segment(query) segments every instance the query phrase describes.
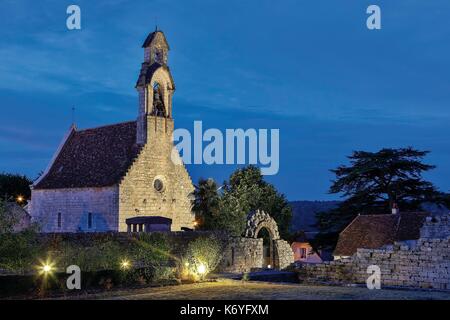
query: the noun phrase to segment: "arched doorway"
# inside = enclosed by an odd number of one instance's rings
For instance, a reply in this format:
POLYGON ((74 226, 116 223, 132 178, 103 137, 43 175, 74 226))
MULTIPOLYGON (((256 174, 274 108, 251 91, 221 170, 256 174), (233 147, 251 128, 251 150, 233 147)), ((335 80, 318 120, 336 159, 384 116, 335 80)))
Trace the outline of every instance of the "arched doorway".
POLYGON ((258 210, 247 215, 246 228, 243 237, 228 237, 228 242, 224 252, 224 257, 222 263, 223 271, 240 273, 260 270, 262 268, 266 268, 270 265, 271 269, 282 270, 294 263, 294 255, 290 245, 287 241, 281 239, 279 233, 276 221, 265 212, 258 210))
POLYGON ((263 243, 262 266, 264 268, 273 268, 274 264, 274 253, 272 235, 271 237, 270 233, 267 228, 263 227, 262 227, 257 234, 257 238, 263 239, 263 243))
POLYGON ((269 215, 263 211, 258 210, 248 215, 245 236, 249 238, 262 239, 261 256, 263 268, 279 268, 280 265, 277 244, 280 239, 278 227, 274 219, 269 215))

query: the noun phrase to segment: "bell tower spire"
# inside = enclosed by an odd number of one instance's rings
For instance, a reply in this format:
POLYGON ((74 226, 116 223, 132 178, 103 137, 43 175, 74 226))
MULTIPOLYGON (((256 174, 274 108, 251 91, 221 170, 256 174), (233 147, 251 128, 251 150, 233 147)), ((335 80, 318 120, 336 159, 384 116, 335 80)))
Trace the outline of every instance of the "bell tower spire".
MULTIPOLYGON (((137 144, 146 144, 150 130, 148 130, 150 117, 164 118, 167 125, 167 119, 172 119, 172 98, 175 88, 174 82, 168 66, 168 59, 169 45, 163 32, 156 27, 155 31, 149 34, 145 40, 142 46, 144 50, 144 61, 142 64, 136 87, 139 97, 139 104, 137 124, 137 144)), ((153 123, 158 123, 156 119, 153 123)))
POLYGON ((167 41, 163 32, 159 30, 156 25, 155 31, 149 34, 144 42, 142 46, 144 49, 144 61, 152 63, 158 63, 162 65, 167 65, 168 61, 168 55, 169 47, 167 41))

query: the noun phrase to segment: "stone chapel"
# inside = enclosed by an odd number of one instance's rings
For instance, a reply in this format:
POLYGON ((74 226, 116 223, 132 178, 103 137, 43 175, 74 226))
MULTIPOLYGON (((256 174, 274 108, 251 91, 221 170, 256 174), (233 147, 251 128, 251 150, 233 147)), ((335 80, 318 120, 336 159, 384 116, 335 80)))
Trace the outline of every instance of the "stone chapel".
POLYGON ((72 125, 58 148, 44 173, 32 185, 31 213, 32 221, 40 223, 43 232, 104 232, 108 231, 125 232, 137 232, 157 230, 170 230, 175 231, 194 228, 194 216, 191 210, 194 187, 190 177, 177 152, 174 152, 172 136, 174 125, 172 114, 172 102, 175 86, 168 64, 169 46, 163 32, 157 29, 148 35, 143 44, 144 59, 136 85, 138 96, 138 120, 80 130, 72 125))

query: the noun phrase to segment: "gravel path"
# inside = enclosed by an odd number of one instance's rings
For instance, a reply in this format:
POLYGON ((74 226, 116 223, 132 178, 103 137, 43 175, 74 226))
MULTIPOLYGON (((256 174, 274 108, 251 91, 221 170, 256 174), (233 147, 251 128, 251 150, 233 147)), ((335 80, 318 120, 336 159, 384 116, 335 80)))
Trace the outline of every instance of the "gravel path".
POLYGON ((213 282, 141 289, 122 291, 109 294, 91 295, 83 297, 89 299, 112 299, 135 300, 162 300, 166 299, 185 300, 243 300, 247 299, 266 300, 356 300, 402 300, 406 299, 421 300, 450 300, 450 292, 419 290, 405 290, 393 289, 371 290, 361 287, 309 286, 305 285, 258 282, 244 282, 233 280, 225 279, 213 282))

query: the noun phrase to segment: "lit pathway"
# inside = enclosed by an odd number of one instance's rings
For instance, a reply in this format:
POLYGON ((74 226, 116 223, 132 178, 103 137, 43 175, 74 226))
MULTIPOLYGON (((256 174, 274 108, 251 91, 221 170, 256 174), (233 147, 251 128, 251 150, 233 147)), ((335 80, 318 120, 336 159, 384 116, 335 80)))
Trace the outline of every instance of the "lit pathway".
POLYGON ((372 299, 443 299, 450 300, 450 292, 425 291, 421 290, 370 290, 360 287, 305 286, 307 285, 258 282, 244 282, 233 280, 219 280, 218 282, 214 282, 142 289, 123 291, 109 294, 91 295, 83 298, 96 299, 129 299, 133 300, 168 299, 177 299, 184 300, 197 299, 201 300, 218 299, 236 300, 255 299, 267 300, 282 299, 311 300, 342 299, 356 300, 361 299, 365 300, 372 299))

